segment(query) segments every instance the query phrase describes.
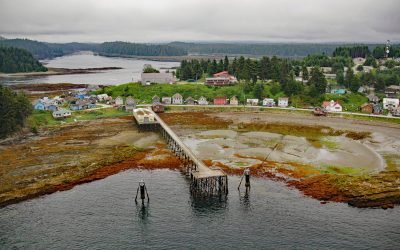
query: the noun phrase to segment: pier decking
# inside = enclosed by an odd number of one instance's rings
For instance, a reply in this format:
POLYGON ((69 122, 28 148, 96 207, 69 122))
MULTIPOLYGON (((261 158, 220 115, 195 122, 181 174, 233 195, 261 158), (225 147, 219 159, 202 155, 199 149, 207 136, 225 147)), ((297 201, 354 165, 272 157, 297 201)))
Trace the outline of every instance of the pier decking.
POLYGON ((154 130, 158 129, 167 142, 168 146, 183 162, 187 175, 190 176, 191 182, 191 192, 196 195, 226 195, 228 192, 228 182, 227 175, 221 169, 208 167, 193 154, 193 153, 180 139, 158 115, 151 110, 147 109, 134 110, 134 115, 136 122, 140 128, 145 129, 154 130), (140 114, 148 115, 150 119, 141 119, 140 114))

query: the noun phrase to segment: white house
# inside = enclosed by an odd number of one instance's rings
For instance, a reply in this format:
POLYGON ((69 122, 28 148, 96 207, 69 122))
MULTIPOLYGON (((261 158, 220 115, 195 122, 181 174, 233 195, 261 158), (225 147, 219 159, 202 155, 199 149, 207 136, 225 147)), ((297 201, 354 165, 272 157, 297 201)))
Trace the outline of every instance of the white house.
POLYGON ((173 95, 172 98, 172 104, 174 104, 178 105, 183 104, 183 99, 182 95, 181 95, 178 93, 177 93, 173 95))
POLYGON ((282 97, 278 99, 278 106, 281 107, 288 107, 289 98, 287 97, 282 97))
POLYGON ((256 106, 258 105, 259 100, 257 99, 247 99, 246 101, 247 105, 256 106))
POLYGON ((166 83, 172 84, 176 82, 177 81, 173 74, 168 72, 161 72, 159 73, 142 73, 141 76, 141 81, 143 85, 148 85, 151 83, 167 84, 166 83))
POLYGON ((230 103, 229 101, 230 105, 238 105, 239 103, 238 98, 236 96, 232 96, 230 99, 230 103))
POLYGON ((168 104, 166 105, 171 104, 172 100, 171 97, 162 97, 162 103, 164 104, 168 104))
POLYGON ((383 98, 383 108, 386 109, 394 109, 398 107, 399 107, 399 99, 395 98, 383 98))
POLYGON ((115 101, 115 105, 118 106, 120 106, 124 104, 124 101, 122 97, 118 96, 119 97, 116 97, 115 101))
POLYGON ((263 106, 271 107, 275 106, 275 102, 274 99, 270 98, 264 98, 263 101, 263 106))
POLYGON ((53 118, 65 118, 71 116, 71 112, 70 110, 62 109, 61 110, 55 111, 52 113, 53 118))
POLYGON ((136 103, 134 99, 132 99, 134 98, 130 96, 126 98, 125 107, 126 110, 129 111, 127 110, 131 110, 135 109, 136 105, 136 103))
POLYGON ((102 102, 103 101, 108 101, 110 99, 108 95, 106 94, 101 94, 97 95, 97 97, 98 101, 102 102))
POLYGON ((325 111, 332 112, 340 112, 342 111, 342 107, 339 103, 332 100, 330 101, 324 101, 323 103, 323 107, 327 110, 325 111))
POLYGON ((206 98, 202 96, 201 96, 198 101, 198 104, 201 105, 208 105, 208 102, 206 98))

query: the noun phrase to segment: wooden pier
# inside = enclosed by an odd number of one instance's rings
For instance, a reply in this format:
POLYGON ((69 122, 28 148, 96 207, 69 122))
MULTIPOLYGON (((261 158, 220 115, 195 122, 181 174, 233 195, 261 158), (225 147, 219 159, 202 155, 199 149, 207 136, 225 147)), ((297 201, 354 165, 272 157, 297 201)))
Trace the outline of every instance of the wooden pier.
POLYGON ((191 180, 191 191, 193 195, 200 196, 228 195, 228 179, 226 173, 218 168, 212 168, 208 167, 193 154, 193 153, 180 139, 158 115, 151 110, 147 109, 141 109, 134 112, 134 117, 140 129, 148 130, 159 131, 166 141, 170 150, 174 152, 176 156, 180 158, 184 164, 185 171, 191 180), (137 114, 142 114, 152 116, 147 119, 144 119, 137 114))

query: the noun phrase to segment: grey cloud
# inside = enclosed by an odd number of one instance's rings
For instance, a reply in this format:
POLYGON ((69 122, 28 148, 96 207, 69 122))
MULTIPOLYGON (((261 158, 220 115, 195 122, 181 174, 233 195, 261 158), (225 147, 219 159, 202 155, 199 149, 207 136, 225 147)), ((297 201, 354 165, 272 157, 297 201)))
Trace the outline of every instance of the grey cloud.
POLYGON ((187 40, 236 40, 312 42, 343 41, 358 42, 375 42, 389 40, 400 41, 400 16, 397 12, 400 8, 400 0, 383 0, 378 2, 371 0, 297 0, 282 0, 278 1, 266 0, 159 0, 71 0, 65 1, 43 0, 28 1, 18 0, 0 0, 0 35, 12 37, 26 37, 41 40, 58 42, 75 41, 94 42, 118 40, 144 42, 187 40))

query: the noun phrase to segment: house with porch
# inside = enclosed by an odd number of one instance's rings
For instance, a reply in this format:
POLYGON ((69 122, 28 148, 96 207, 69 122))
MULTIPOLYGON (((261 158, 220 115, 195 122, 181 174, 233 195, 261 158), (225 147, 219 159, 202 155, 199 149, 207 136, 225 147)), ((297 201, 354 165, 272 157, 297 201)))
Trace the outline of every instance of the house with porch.
POLYGON ((210 78, 206 78, 206 80, 205 85, 214 86, 221 86, 232 85, 236 83, 237 81, 236 77, 230 75, 228 71, 223 71, 212 75, 214 76, 210 78))
POLYGON ((178 93, 177 93, 173 95, 172 98, 172 104, 176 105, 180 105, 183 104, 183 99, 182 95, 181 95, 178 93))

